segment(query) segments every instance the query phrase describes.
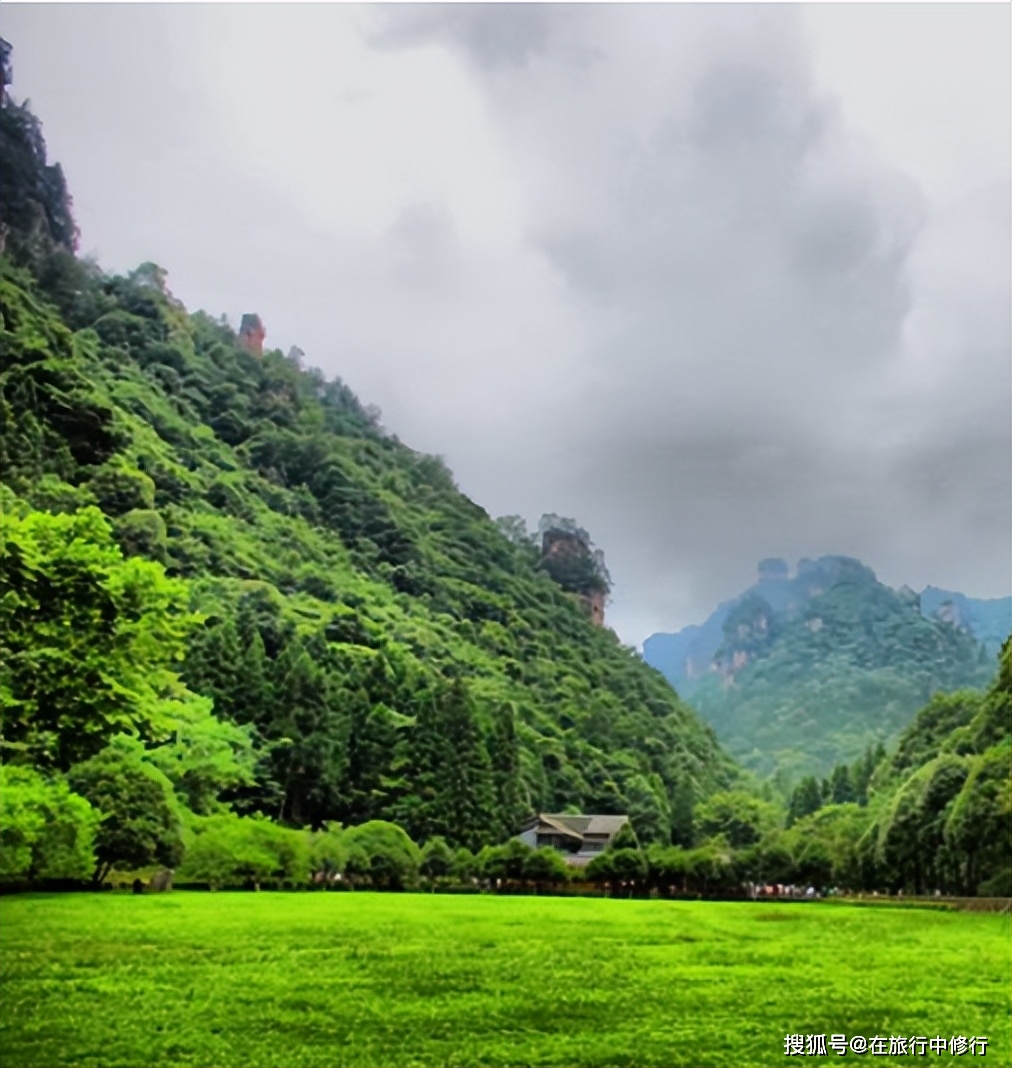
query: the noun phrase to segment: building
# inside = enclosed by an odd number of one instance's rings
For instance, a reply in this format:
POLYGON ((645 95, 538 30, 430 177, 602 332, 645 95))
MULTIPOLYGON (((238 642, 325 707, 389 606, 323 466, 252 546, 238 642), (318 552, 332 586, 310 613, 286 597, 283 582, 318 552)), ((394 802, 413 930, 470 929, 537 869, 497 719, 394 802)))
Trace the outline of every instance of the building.
POLYGON ((545 814, 539 814, 527 821, 517 838, 533 848, 549 846, 563 853, 567 862, 575 866, 582 866, 601 853, 629 820, 627 815, 545 814))

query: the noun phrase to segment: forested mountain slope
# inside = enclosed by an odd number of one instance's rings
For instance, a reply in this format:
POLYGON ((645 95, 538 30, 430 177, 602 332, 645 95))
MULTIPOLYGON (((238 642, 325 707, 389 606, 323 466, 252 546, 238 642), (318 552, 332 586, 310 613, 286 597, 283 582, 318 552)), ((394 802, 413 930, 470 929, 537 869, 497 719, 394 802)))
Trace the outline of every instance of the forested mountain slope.
POLYGON ((1000 657, 998 673, 984 694, 968 691, 935 696, 901 735, 897 749, 877 769, 871 781, 873 821, 860 847, 867 863, 877 864, 896 888, 906 887, 918 893, 935 889, 1006 896, 1011 892, 1010 871, 1012 820, 1010 809, 1010 775, 1012 768, 1010 737, 1012 648, 1007 640, 1000 657))
POLYGON ((992 671, 992 656, 959 621, 923 615, 918 596, 910 590, 895 591, 879 582, 869 567, 843 556, 802 562, 792 578, 782 560, 764 561, 759 582, 740 598, 723 606, 718 645, 714 620, 686 638, 697 649, 694 662, 688 649, 674 649, 658 634, 645 643, 645 658, 659 667, 672 653, 688 658, 695 677, 687 686, 692 702, 732 752, 758 773, 827 773, 834 764, 853 760, 869 743, 890 742, 934 692, 985 685, 992 671))
MULTIPOLYGON (((30 179, 46 167, 41 134, 25 149, 25 118, 4 107, 4 135, 22 151, 26 188, 5 187, 4 201, 22 205, 20 216, 6 212, 7 255, 0 260, 3 365, 0 455, 6 514, 102 512, 79 527, 102 542, 107 528, 125 556, 152 560, 186 584, 191 609, 203 618, 188 636, 182 678, 192 691, 212 698, 217 716, 252 728, 256 754, 255 781, 233 789, 230 803, 298 825, 383 818, 399 821, 418 841, 435 834, 471 847, 508 836, 532 809, 630 812, 643 837, 666 840, 678 785, 699 797, 731 781, 736 771, 712 734, 655 673, 608 630, 591 624, 580 604, 541 569, 535 547, 508 537, 481 508, 459 492, 441 460, 416 453, 383 430, 347 387, 273 350, 258 358, 241 348, 231 327, 202 313, 191 314, 169 293, 163 271, 148 263, 126 277, 111 277, 73 255, 69 234, 55 231, 34 195, 70 204, 61 182, 54 194, 30 179)), ((50 698, 36 692, 23 647, 6 672, 5 744, 25 747, 28 718, 50 698)), ((37 553, 46 536, 42 527, 11 534, 5 552, 37 553)))

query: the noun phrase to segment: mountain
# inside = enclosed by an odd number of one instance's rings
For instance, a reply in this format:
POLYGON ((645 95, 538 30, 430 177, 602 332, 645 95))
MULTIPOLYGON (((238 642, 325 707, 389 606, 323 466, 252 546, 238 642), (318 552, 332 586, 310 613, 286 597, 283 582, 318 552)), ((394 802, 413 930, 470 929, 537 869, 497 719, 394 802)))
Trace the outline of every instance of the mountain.
MULTIPOLYGON (((713 660, 724 639, 724 625, 733 607, 751 594, 762 595, 775 609, 782 610, 788 606, 785 601, 796 607, 804 597, 804 587, 790 581, 787 563, 779 558, 759 562, 757 582, 737 597, 720 603, 703 624, 690 624, 677 632, 651 634, 643 643, 644 658, 667 678, 680 694, 689 697, 702 679, 715 668, 713 660)), ((967 631, 985 646, 989 657, 994 659, 1012 630, 1012 597, 980 599, 928 585, 918 596, 919 610, 924 617, 950 623, 967 631)), ((815 566, 811 560, 803 559, 798 563, 798 576, 815 566)))
MULTIPOLYGON (((182 307, 153 263, 116 277, 76 257, 69 196, 59 170, 48 164, 39 125, 29 111, 5 97, 0 119, 5 159, 2 189, 0 437, 5 554, 13 583, 2 689, 4 745, 21 759, 61 768, 101 744, 106 723, 137 724, 128 702, 147 684, 108 677, 114 661, 98 662, 90 678, 105 702, 70 749, 57 708, 82 716, 65 676, 49 671, 44 692, 33 667, 74 647, 74 627, 45 627, 27 607, 65 588, 72 556, 96 591, 96 610, 78 623, 97 639, 133 611, 118 585, 123 560, 150 564, 137 596, 169 603, 181 590, 191 615, 175 615, 167 650, 185 630, 184 657, 149 705, 186 693, 212 698, 217 719, 250 732, 255 770, 224 797, 238 812, 260 812, 293 825, 396 819, 419 841, 435 835, 472 848, 507 837, 530 811, 576 809, 631 814, 642 838, 668 840, 676 792, 704 796, 732 781, 738 773, 710 730, 636 654, 588 616, 586 591, 554 582, 537 547, 500 524, 458 490, 444 462, 403 445, 342 382, 301 366, 302 353, 263 350, 264 324, 250 315, 238 335, 225 321, 182 307)), ((573 557, 603 584, 586 539, 573 557)))
POLYGON ((971 598, 961 593, 928 586, 919 594, 921 611, 928 618, 937 618, 966 630, 984 645, 990 655, 996 656, 1012 630, 1012 596, 1002 598, 986 599, 971 598))
POLYGON ((907 588, 895 591, 880 583, 870 568, 848 557, 829 556, 800 562, 793 577, 784 561, 771 558, 760 563, 758 581, 739 597, 720 606, 703 625, 671 635, 653 635, 644 642, 644 657, 687 696, 729 749, 757 774, 826 774, 835 764, 852 760, 871 743, 891 741, 934 692, 986 684, 994 658, 969 629, 969 619, 983 620, 993 628, 998 613, 972 615, 970 604, 958 619, 951 606, 926 615, 919 596, 907 588))

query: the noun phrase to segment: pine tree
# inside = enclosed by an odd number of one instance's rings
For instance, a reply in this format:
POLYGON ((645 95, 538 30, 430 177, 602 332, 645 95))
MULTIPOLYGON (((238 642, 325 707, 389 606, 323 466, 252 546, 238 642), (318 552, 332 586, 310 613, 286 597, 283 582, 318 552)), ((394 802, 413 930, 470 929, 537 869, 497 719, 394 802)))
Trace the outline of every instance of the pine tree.
POLYGON ((695 838, 694 821, 694 809, 695 793, 691 780, 684 772, 678 779, 673 794, 671 812, 671 839, 673 844, 687 849, 692 847, 695 838))
POLYGON ((840 804, 853 802, 856 796, 850 771, 847 765, 840 764, 834 768, 829 781, 829 796, 833 804, 840 804))
POLYGON ((822 805, 823 799, 819 781, 813 776, 806 776, 798 785, 792 794, 788 811, 787 826, 789 827, 799 820, 817 811, 822 805))
POLYGON ((516 732, 514 708, 510 705, 500 705, 492 711, 492 728, 489 749, 498 826, 496 836, 503 841, 516 833, 525 816, 530 813, 530 805, 523 800, 519 760, 519 745, 516 732))

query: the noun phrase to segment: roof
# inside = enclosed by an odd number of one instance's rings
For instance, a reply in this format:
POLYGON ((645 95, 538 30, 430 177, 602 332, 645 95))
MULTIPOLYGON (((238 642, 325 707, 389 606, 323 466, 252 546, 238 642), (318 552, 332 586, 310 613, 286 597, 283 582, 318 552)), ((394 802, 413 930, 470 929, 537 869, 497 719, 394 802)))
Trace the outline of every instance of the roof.
POLYGON ((625 815, 571 814, 550 814, 542 813, 528 823, 528 828, 539 826, 547 826, 560 833, 575 837, 582 838, 587 835, 596 836, 613 837, 630 819, 625 815))
POLYGON ((587 835, 601 835, 614 836, 628 820, 628 815, 582 815, 554 814, 552 815, 542 815, 542 819, 555 821, 564 825, 582 836, 587 835))
POLYGON ((575 839, 582 842, 582 835, 578 830, 563 822, 560 817, 541 814, 537 817, 535 826, 547 826, 558 833, 575 839))

